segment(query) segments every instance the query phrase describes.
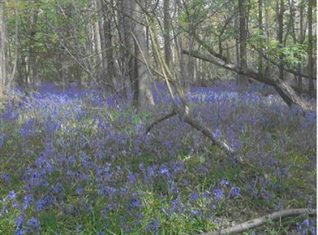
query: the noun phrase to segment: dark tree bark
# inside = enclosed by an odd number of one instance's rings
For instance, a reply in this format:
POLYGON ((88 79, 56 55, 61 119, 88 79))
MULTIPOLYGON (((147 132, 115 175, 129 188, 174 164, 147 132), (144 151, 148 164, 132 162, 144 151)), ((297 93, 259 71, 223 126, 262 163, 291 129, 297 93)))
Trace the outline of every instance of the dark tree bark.
MULTIPOLYGON (((284 11, 284 0, 279 0, 281 1, 277 1, 277 10, 276 8, 277 14, 277 39, 279 43, 280 48, 284 47, 283 46, 283 29, 284 11)), ((279 57, 280 62, 279 63, 279 79, 283 80, 284 78, 284 58, 282 54, 280 54, 279 57)))
POLYGON ((313 98, 315 95, 314 88, 313 73, 314 75, 313 66, 314 68, 313 59, 313 35, 312 31, 313 21, 312 7, 313 9, 314 0, 308 0, 308 42, 308 53, 307 51, 308 57, 308 65, 309 83, 309 93, 313 98))
POLYGON ((103 37, 105 41, 104 42, 103 48, 104 56, 106 60, 106 65, 105 63, 106 69, 106 78, 108 85, 109 83, 113 92, 116 91, 115 71, 113 53, 112 31, 111 20, 111 9, 107 6, 103 0, 102 0, 101 5, 104 18, 103 25, 102 24, 103 30, 103 37))
POLYGON ((5 0, 0 0, 0 98, 2 98, 3 97, 5 92, 6 76, 6 57, 5 48, 6 40, 5 29, 5 25, 4 10, 5 0))
POLYGON ((171 23, 170 14, 170 0, 165 0, 163 1, 164 19, 164 51, 165 59, 167 64, 170 65, 172 58, 171 44, 170 41, 171 41, 170 36, 170 27, 171 23))
MULTIPOLYGON (((239 70, 243 72, 246 70, 247 66, 247 54, 246 50, 247 40, 247 25, 246 21, 247 17, 247 0, 239 0, 239 51, 239 70)), ((248 80, 247 79, 243 74, 244 73, 240 73, 238 80, 239 88, 243 92, 246 88, 248 80)))
MULTIPOLYGON (((259 40, 258 51, 259 49, 258 62, 258 72, 261 78, 263 78, 264 74, 263 63, 263 40, 261 37, 259 40)), ((262 36, 263 36, 263 4, 263 0, 258 0, 258 18, 259 30, 262 36)))

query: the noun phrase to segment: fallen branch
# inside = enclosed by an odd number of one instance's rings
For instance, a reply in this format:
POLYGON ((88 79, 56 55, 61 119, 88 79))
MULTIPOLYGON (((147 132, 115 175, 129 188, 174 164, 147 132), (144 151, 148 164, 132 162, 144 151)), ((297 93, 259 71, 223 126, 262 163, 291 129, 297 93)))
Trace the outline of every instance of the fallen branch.
POLYGON ((208 233, 204 233, 200 235, 223 235, 227 234, 240 233, 249 229, 257 227, 265 223, 269 220, 274 220, 279 219, 283 217, 295 216, 304 215, 312 215, 316 214, 316 210, 314 209, 310 209, 303 208, 299 209, 291 209, 283 210, 261 217, 250 220, 245 222, 226 229, 221 230, 208 233))
MULTIPOLYGON (((208 127, 204 125, 199 121, 193 118, 192 117, 190 114, 186 114, 182 116, 183 121, 195 129, 199 131, 212 142, 212 144, 216 146, 222 150, 228 156, 235 159, 236 160, 240 163, 243 163, 243 159, 239 158, 235 155, 235 153, 234 149, 229 146, 226 142, 219 139, 215 137, 212 131, 208 127)), ((178 111, 179 115, 181 115, 181 112, 183 111, 178 111)))
POLYGON ((174 110, 164 116, 162 117, 161 117, 150 124, 146 129, 146 130, 145 134, 149 133, 152 128, 156 125, 157 125, 161 122, 170 118, 178 114, 174 111, 176 110, 174 110))
POLYGON ((211 130, 206 126, 191 116, 186 100, 184 97, 184 92, 179 86, 171 85, 175 79, 174 75, 165 61, 162 54, 157 37, 155 37, 156 33, 155 34, 155 29, 152 24, 148 21, 150 32, 150 36, 154 50, 155 54, 159 64, 160 72, 163 76, 163 78, 168 88, 168 91, 172 99, 173 105, 174 107, 172 112, 156 121, 152 124, 150 129, 148 126, 147 130, 150 130, 154 125, 176 114, 179 115, 180 119, 188 124, 195 129, 199 131, 212 142, 212 144, 224 151, 226 155, 235 159, 242 164, 242 160, 235 156, 235 151, 224 141, 216 138, 211 130), (176 94, 180 99, 180 103, 175 100, 176 94))
POLYGON ((270 78, 271 77, 262 78, 257 72, 253 70, 248 68, 244 71, 240 70, 238 66, 235 64, 225 61, 221 58, 219 58, 215 55, 209 54, 203 54, 197 51, 191 51, 183 50, 183 53, 194 57, 211 63, 232 71, 236 73, 241 74, 259 82, 269 85, 274 87, 279 94, 288 106, 296 105, 300 107, 304 110, 314 110, 314 106, 308 102, 304 100, 299 96, 296 93, 289 84, 284 81, 278 79, 270 78))

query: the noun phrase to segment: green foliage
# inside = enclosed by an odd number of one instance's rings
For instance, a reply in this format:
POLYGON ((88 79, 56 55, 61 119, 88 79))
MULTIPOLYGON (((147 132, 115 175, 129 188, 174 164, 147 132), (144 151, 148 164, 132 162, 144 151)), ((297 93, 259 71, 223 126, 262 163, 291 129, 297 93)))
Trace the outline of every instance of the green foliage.
POLYGON ((186 6, 182 13, 180 14, 179 18, 179 22, 181 26, 187 29, 192 26, 192 27, 204 19, 207 15, 209 11, 208 2, 210 1, 202 0, 192 0, 188 2, 187 2, 186 6))
POLYGON ((87 33, 87 27, 89 20, 85 14, 81 14, 81 10, 89 7, 90 1, 86 0, 75 1, 67 0, 58 0, 22 1, 10 0, 6 1, 7 9, 7 25, 8 36, 12 48, 15 48, 17 42, 15 42, 16 32, 15 26, 18 25, 18 35, 19 55, 22 60, 29 57, 30 49, 32 49, 34 58, 36 64, 39 77, 44 80, 53 80, 58 81, 61 77, 61 73, 73 73, 73 71, 80 69, 70 54, 65 51, 65 47, 76 57, 83 52, 89 37, 87 33), (62 66, 63 64, 68 66, 62 66))

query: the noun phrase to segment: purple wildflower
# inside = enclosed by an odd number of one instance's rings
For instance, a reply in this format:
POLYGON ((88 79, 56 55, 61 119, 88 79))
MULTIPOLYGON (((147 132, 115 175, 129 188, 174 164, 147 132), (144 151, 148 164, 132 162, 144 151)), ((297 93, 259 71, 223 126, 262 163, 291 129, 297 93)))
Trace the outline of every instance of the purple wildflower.
POLYGON ((27 224, 28 228, 32 230, 32 231, 36 231, 38 230, 40 226, 40 222, 37 218, 33 217, 31 218, 27 221, 27 224))
POLYGON ((146 230, 153 233, 153 232, 157 232, 159 228, 160 224, 160 220, 159 219, 155 219, 151 221, 147 226, 146 230))
POLYGON ((223 193, 222 189, 218 188, 217 188, 213 190, 214 196, 217 200, 219 200, 223 198, 223 193))
POLYGON ((10 191, 7 197, 8 200, 12 200, 16 199, 16 193, 14 191, 10 191))
POLYGON ((160 174, 164 175, 168 175, 169 174, 169 170, 167 166, 163 165, 164 166, 161 166, 159 170, 160 174))
POLYGON ((230 196, 232 197, 236 197, 240 196, 240 188, 238 187, 233 187, 230 192, 230 196))
POLYGON ((194 192, 191 196, 190 200, 193 201, 195 201, 199 199, 200 197, 199 193, 198 192, 194 192))

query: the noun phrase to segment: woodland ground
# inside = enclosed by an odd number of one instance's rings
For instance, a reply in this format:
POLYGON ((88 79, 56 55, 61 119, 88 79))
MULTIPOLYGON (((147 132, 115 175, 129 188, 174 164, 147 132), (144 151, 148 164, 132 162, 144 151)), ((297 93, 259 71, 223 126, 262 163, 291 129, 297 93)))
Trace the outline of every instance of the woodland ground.
MULTIPOLYGON (((18 90, 14 93, 15 99, 9 102, 1 112, 0 123, 0 234, 196 234, 229 226, 282 209, 303 207, 316 208, 316 113, 287 107, 273 90, 252 84, 246 93, 237 93, 234 82, 217 82, 212 88, 193 87, 188 94, 193 116, 212 128, 216 137, 224 139, 246 159, 249 165, 240 166, 214 146, 199 133, 176 117, 164 121, 145 133, 146 127, 169 110, 170 103, 164 87, 160 84, 154 91, 157 107, 137 113, 128 102, 117 96, 102 98, 98 91, 72 87, 63 89, 47 83, 28 96, 22 96, 18 90)), ((302 234, 315 234, 316 219, 306 216, 285 218, 279 221, 269 221, 263 226, 246 232, 245 234, 289 234, 292 230, 302 234)))

